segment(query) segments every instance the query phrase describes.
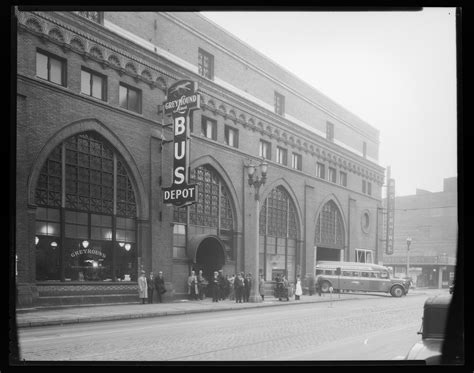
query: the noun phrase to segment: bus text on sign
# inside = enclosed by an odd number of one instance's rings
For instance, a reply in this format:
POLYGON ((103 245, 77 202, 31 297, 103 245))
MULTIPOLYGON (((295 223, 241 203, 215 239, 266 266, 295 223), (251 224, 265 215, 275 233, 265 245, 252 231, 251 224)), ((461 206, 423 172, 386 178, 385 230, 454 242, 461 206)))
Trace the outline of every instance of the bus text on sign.
POLYGON ((166 115, 171 115, 173 122, 173 133, 174 137, 173 150, 174 159, 173 168, 173 181, 170 187, 162 189, 163 193, 163 203, 178 206, 184 206, 195 203, 197 199, 197 188, 196 184, 188 184, 189 146, 189 116, 192 111, 200 108, 200 96, 197 92, 197 83, 189 80, 182 80, 175 83, 169 87, 166 100, 164 104, 164 111, 166 115))

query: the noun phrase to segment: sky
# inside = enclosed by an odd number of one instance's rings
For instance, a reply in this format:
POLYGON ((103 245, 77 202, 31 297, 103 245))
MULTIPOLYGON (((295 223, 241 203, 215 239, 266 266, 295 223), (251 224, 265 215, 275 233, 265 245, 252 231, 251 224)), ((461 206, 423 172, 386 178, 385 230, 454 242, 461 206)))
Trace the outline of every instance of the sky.
POLYGON ((221 12, 200 12, 206 17, 308 83, 322 93, 380 131, 379 164, 385 168, 389 166, 396 185, 396 196, 413 195, 418 188, 438 193, 443 190, 443 179, 457 176, 457 154, 456 21, 454 8, 424 8, 420 11, 360 12, 260 12, 225 11, 221 12))

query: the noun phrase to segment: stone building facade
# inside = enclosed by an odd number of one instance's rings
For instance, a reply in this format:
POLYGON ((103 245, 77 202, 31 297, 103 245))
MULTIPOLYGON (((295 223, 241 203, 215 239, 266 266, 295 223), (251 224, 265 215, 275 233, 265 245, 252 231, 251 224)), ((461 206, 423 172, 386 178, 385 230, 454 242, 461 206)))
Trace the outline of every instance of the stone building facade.
POLYGON ((379 131, 197 13, 123 12, 53 12, 16 10, 17 38, 16 244, 18 305, 128 301, 136 298, 136 276, 141 270, 165 273, 168 298, 186 297, 189 271, 201 269, 207 274, 221 268, 226 275, 243 271, 256 277, 255 260, 258 254, 258 269, 270 283, 278 273, 285 273, 291 282, 312 273, 316 260, 353 260, 377 262, 381 260, 381 190, 384 180, 384 168, 378 165, 379 131), (198 185, 198 202, 186 209, 163 205, 161 188, 170 186, 173 160, 171 119, 162 113, 168 86, 182 79, 197 81, 202 105, 190 117, 190 180, 198 185), (264 161, 269 165, 265 184, 259 189, 259 206, 256 210, 255 189, 248 184, 248 164, 260 165, 264 161))

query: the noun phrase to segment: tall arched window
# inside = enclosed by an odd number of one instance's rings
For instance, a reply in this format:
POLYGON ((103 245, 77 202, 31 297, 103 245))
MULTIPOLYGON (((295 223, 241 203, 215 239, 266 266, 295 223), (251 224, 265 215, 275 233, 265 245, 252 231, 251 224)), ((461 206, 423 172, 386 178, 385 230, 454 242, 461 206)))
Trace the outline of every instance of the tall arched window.
POLYGON ((316 227, 315 240, 315 244, 325 246, 332 248, 338 248, 340 249, 344 248, 344 229, 342 216, 335 202, 331 200, 324 205, 318 217, 316 227))
MULTIPOLYGON (((226 255, 228 260, 234 260, 234 248, 233 241, 234 221, 232 203, 229 190, 216 170, 207 164, 193 169, 190 173, 190 184, 197 184, 197 202, 189 207, 189 235, 207 233, 214 234, 220 237, 226 245, 226 255)), ((179 208, 175 207, 173 219, 175 223, 182 224, 187 224, 186 208, 179 208)))
POLYGON ((299 226, 295 206, 287 191, 283 187, 279 186, 272 190, 261 206, 259 223, 260 239, 259 251, 260 253, 260 262, 265 278, 273 280, 279 274, 285 274, 290 281, 294 281, 296 274, 298 236, 299 226))
POLYGON ((38 207, 36 213, 37 280, 93 281, 112 280, 136 280, 136 220, 137 210, 134 190, 123 161, 108 142, 99 135, 92 132, 86 132, 70 137, 52 151, 41 170, 35 192, 35 201, 38 207))

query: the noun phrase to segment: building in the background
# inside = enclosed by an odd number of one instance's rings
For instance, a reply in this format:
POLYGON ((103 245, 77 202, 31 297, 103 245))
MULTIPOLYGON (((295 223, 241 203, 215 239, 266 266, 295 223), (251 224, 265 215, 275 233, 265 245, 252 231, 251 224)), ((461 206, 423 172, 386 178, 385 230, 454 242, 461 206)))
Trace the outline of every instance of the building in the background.
POLYGON ((256 257, 267 282, 283 271, 290 280, 312 273, 316 260, 353 260, 378 262, 381 258, 381 192, 385 170, 378 164, 379 132, 295 76, 197 13, 121 12, 50 12, 17 10, 17 159, 16 222, 17 284, 19 305, 135 300, 137 271, 163 270, 169 297, 186 297, 187 279, 191 269, 203 269, 206 275, 219 268, 226 274, 252 270, 256 257), (191 115, 190 182, 198 184, 198 202, 186 209, 163 205, 162 188, 171 185, 173 151, 170 118, 161 115, 168 86, 184 78, 197 82, 202 106, 191 115), (268 163, 267 181, 260 189, 260 208, 257 220, 253 187, 248 184, 249 161, 257 165, 264 160, 268 163))
POLYGON ((457 177, 444 179, 444 187, 442 192, 433 192, 417 189, 415 195, 395 197, 395 219, 394 250, 393 255, 383 255, 383 264, 391 268, 395 276, 406 277, 408 261, 409 275, 418 287, 433 287, 437 288, 448 287, 454 278, 456 262, 458 230, 457 199, 457 177))

